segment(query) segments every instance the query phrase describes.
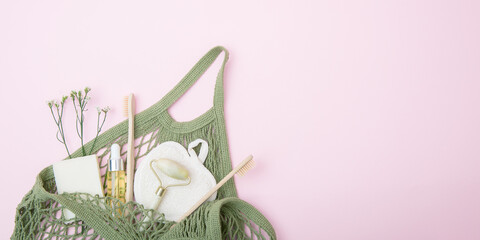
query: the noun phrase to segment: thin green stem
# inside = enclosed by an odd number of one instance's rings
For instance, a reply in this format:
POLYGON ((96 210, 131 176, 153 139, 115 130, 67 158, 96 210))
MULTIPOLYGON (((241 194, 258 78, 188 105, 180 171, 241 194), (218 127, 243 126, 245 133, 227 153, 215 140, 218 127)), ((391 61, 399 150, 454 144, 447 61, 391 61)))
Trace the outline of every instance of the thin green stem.
POLYGON ((71 160, 71 155, 68 149, 68 147, 66 143, 64 132, 63 125, 63 121, 61 119, 63 118, 64 106, 64 102, 62 102, 61 105, 61 111, 59 117, 59 127, 60 125, 62 139, 66 149, 68 155, 71 160))
POLYGON ((68 149, 65 138, 63 128, 63 124, 62 120, 63 114, 63 103, 61 106, 61 113, 59 108, 57 105, 56 107, 58 119, 56 118, 53 110, 53 106, 50 107, 51 112, 58 129, 57 132, 56 136, 58 141, 62 143, 65 147, 69 158, 71 158, 71 155, 68 149))
POLYGON ((81 140, 82 152, 85 156, 86 154, 86 153, 84 145, 84 109, 86 104, 85 103, 85 99, 87 95, 86 93, 83 99, 81 99, 79 98, 80 109, 81 117, 80 128, 81 126, 81 140))
POLYGON ((55 117, 53 110, 53 106, 50 106, 50 110, 53 118, 57 126, 58 126, 58 123, 55 117))
POLYGON ((92 146, 90 151, 90 155, 92 153, 96 142, 100 132, 101 132, 102 129, 106 120, 107 115, 107 111, 104 111, 104 115, 102 123, 100 125, 101 112, 98 112, 97 123, 97 132, 92 146))
POLYGON ((96 143, 97 139, 98 136, 100 131, 99 130, 100 118, 101 112, 98 112, 97 121, 97 131, 94 141, 90 150, 90 153, 88 154, 92 154, 92 152, 96 143))
POLYGON ((81 146, 82 152, 85 157, 86 153, 83 139, 83 125, 84 121, 83 108, 84 110, 83 105, 82 103, 84 98, 83 97, 82 99, 80 94, 78 94, 75 96, 78 102, 78 110, 75 102, 75 98, 72 98, 73 103, 76 114, 76 126, 77 134, 79 137, 81 141, 81 146), (80 124, 80 129, 78 129, 79 127, 80 124))
POLYGON ((79 138, 80 136, 80 135, 78 127, 79 120, 77 107, 76 106, 75 99, 76 95, 72 94, 72 101, 73 105, 76 115, 76 123, 75 121, 76 131, 79 138))

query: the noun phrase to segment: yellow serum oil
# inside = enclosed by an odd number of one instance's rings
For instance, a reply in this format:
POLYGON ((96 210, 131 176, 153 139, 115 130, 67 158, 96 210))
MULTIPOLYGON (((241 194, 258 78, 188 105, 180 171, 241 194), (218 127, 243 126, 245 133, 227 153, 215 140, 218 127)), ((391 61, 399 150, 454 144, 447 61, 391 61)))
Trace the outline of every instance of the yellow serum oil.
MULTIPOLYGON (((124 162, 120 155, 120 146, 117 144, 113 144, 111 147, 111 155, 110 159, 108 163, 107 174, 107 191, 106 195, 112 198, 117 199, 123 203, 125 203, 126 183, 126 175, 124 167, 124 162)), ((111 201, 110 203, 113 208, 119 207, 114 204, 111 201)), ((120 214, 122 212, 119 210, 120 214)))

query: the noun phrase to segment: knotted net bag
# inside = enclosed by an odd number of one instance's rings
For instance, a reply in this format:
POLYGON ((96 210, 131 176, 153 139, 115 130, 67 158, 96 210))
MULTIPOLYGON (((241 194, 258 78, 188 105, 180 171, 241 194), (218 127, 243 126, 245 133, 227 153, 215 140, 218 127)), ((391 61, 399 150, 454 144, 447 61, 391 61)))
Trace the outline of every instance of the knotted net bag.
MULTIPOLYGON (((266 218, 252 206, 238 198, 233 179, 228 181, 218 192, 216 201, 205 203, 186 219, 177 224, 166 220, 162 214, 157 214, 152 210, 144 209, 143 205, 132 202, 111 205, 104 202, 118 200, 81 193, 72 193, 57 194, 52 165, 40 171, 33 187, 25 196, 16 209, 15 226, 11 239, 167 239, 276 239, 275 231, 266 218), (73 221, 66 221, 63 212, 64 207, 70 210, 76 215, 73 221)), ((173 89, 157 103, 135 116, 135 159, 136 167, 147 153, 162 142, 169 141, 176 141, 184 146, 196 139, 200 138, 208 141, 209 151, 205 164, 219 182, 232 168, 230 160, 224 119, 223 74, 225 65, 228 59, 228 51, 222 47, 215 47, 207 53, 173 89), (188 122, 176 122, 168 112, 168 108, 194 84, 222 52, 226 53, 216 81, 213 107, 197 118, 188 122)), ((90 142, 84 146, 89 149, 94 145, 93 151, 99 159, 104 189, 106 189, 105 174, 110 147, 114 143, 124 146, 127 142, 128 123, 126 119, 99 136, 96 143, 90 142)), ((72 158, 84 156, 79 148, 72 154, 72 158)), ((127 152, 122 152, 123 159, 127 152)))

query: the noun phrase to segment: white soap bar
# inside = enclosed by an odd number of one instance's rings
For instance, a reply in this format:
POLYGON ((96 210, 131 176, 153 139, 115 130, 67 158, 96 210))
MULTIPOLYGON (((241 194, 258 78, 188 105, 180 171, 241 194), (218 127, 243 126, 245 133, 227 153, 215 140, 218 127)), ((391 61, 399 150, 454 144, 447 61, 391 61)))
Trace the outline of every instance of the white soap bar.
MULTIPOLYGON (((96 155, 91 155, 87 156, 66 160, 53 164, 53 168, 58 194, 67 193, 73 193, 77 192, 90 194, 94 196, 98 194, 99 196, 103 197, 103 191, 97 159, 96 155)), ((71 211, 67 210, 63 212, 65 217, 68 221, 76 216, 71 211)))

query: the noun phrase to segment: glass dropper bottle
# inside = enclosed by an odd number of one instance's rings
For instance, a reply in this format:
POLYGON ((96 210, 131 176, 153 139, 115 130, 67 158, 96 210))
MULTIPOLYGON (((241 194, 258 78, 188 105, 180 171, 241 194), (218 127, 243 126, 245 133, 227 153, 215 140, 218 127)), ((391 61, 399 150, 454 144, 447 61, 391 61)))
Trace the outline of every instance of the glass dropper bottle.
POLYGON ((111 147, 110 159, 109 159, 107 171, 107 196, 109 196, 117 199, 124 203, 125 203, 126 180, 125 179, 124 161, 120 156, 120 146, 117 144, 113 144, 111 147))

